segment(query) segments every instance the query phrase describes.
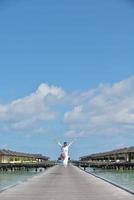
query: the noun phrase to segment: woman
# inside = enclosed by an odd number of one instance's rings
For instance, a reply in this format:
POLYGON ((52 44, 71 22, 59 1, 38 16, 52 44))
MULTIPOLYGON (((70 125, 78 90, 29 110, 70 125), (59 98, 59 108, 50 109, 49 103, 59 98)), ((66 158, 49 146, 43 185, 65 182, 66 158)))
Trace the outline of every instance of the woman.
POLYGON ((63 146, 59 141, 58 144, 61 148, 61 155, 60 155, 62 162, 63 160, 63 164, 66 168, 68 164, 68 158, 69 158, 68 154, 68 150, 70 146, 70 144, 71 146, 73 142, 69 143, 69 146, 66 141, 65 143, 64 141, 63 146))

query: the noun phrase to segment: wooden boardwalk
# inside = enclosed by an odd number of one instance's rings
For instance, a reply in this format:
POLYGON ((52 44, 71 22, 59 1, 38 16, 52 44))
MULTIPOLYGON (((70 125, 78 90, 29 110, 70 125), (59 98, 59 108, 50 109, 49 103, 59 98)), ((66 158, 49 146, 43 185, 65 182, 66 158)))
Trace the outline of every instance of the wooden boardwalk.
POLYGON ((108 200, 134 200, 134 195, 132 195, 123 190, 120 189, 106 182, 86 173, 78 168, 73 166, 68 166, 70 167, 65 168, 62 166, 56 166, 51 168, 50 168, 44 173, 34 177, 30 179, 26 182, 20 184, 16 186, 4 191, 0 193, 0 200, 101 200, 99 199, 108 200))

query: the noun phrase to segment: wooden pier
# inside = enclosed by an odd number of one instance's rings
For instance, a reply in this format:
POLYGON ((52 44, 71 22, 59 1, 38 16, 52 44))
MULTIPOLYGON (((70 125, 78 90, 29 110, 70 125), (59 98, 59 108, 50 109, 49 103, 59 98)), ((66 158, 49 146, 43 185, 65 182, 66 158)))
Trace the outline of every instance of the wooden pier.
POLYGON ((132 200, 134 199, 134 195, 131 194, 123 190, 93 176, 85 172, 74 166, 70 165, 69 167, 65 168, 62 166, 58 165, 51 168, 50 168, 43 173, 30 179, 26 182, 20 184, 16 186, 4 191, 0 193, 0 200, 38 200, 75 200, 101 200, 99 199, 108 200, 132 200))

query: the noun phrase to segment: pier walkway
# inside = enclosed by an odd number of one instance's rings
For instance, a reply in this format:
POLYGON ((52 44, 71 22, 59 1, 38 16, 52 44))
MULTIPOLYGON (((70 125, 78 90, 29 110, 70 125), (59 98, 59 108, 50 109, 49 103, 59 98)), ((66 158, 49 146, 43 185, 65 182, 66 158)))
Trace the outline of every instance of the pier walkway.
POLYGON ((45 172, 34 177, 30 179, 29 180, 9 189, 4 191, 0 193, 0 200, 101 200, 99 199, 108 200, 134 200, 134 195, 130 194, 123 190, 116 187, 85 172, 74 166, 70 166, 66 168, 62 166, 55 166, 51 168, 50 168, 45 172))

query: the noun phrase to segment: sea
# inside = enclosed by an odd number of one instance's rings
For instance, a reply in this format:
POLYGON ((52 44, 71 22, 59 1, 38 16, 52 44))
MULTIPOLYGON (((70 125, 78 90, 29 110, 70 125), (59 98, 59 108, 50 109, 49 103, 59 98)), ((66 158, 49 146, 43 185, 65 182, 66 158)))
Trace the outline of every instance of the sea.
POLYGON ((97 169, 87 168, 86 171, 92 173, 94 175, 104 179, 125 189, 129 190, 133 192, 134 192, 134 170, 116 170, 110 169, 112 170, 108 169, 109 170, 103 169, 97 169))
POLYGON ((41 170, 40 170, 36 172, 37 171, 30 169, 32 170, 27 171, 25 170, 15 171, 11 172, 11 171, 4 172, 0 172, 0 192, 13 186, 15 186, 15 185, 28 180, 30 178, 39 174, 41 170))

